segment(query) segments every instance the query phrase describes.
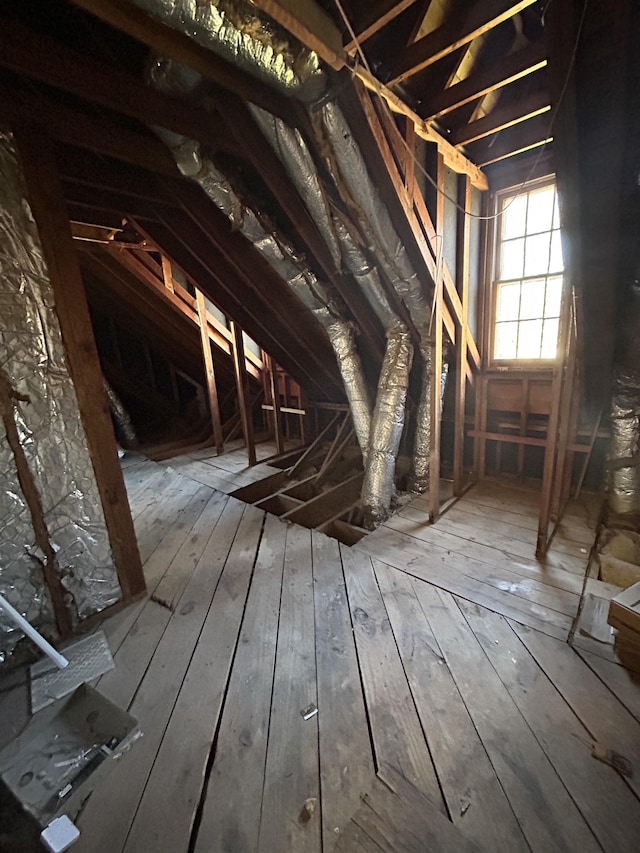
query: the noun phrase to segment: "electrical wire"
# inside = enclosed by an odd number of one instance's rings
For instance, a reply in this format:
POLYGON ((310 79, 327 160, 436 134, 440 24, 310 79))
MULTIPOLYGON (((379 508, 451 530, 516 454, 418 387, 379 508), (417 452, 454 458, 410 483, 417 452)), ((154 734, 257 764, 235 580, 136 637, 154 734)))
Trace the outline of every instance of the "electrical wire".
MULTIPOLYGON (((411 160, 412 165, 416 167, 435 189, 437 193, 443 196, 461 212, 473 219, 485 221, 495 220, 505 212, 523 193, 525 187, 530 181, 548 145, 548 141, 544 142, 540 149, 525 178, 517 188, 515 193, 501 210, 491 215, 483 215, 473 214, 446 193, 418 160, 403 136, 399 137, 411 160)), ((565 96, 575 63, 589 0, 584 0, 584 3, 568 70, 556 105, 553 111, 549 128, 549 135, 551 135, 554 125, 565 96)), ((341 16, 365 68, 371 73, 365 54, 346 14, 340 0, 333 0, 341 16)), ((353 75, 357 76, 353 68, 347 64, 347 68, 353 75)), ((544 10, 545 14, 552 0, 548 0, 544 10)))

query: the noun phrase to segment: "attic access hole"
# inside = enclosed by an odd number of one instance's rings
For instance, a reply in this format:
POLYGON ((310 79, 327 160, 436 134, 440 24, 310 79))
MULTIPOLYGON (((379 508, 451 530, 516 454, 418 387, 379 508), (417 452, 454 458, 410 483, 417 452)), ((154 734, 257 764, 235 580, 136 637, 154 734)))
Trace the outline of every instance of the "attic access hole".
POLYGON ((318 460, 323 458, 322 452, 299 468, 297 462, 286 469, 233 492, 232 496, 286 520, 308 528, 318 530, 348 546, 354 545, 369 532, 352 521, 359 507, 363 473, 360 454, 357 448, 348 449, 328 472, 318 460))

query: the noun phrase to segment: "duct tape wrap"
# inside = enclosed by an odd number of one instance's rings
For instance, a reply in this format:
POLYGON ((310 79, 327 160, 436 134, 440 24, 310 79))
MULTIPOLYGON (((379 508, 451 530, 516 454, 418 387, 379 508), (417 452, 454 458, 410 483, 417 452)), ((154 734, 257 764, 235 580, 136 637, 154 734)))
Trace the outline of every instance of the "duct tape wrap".
POLYGON ((343 114, 335 103, 329 102, 322 107, 321 115, 324 131, 329 142, 340 174, 334 175, 337 185, 347 187, 352 207, 354 203, 359 209, 358 219, 376 257, 396 291, 405 303, 416 327, 421 328, 428 322, 430 311, 418 277, 413 268, 406 251, 392 223, 391 218, 369 174, 361 154, 343 114))
POLYGON ((372 421, 370 445, 362 491, 362 502, 365 514, 365 523, 372 527, 388 516, 394 491, 395 465, 404 425, 406 397, 413 354, 409 331, 402 323, 396 323, 387 334, 387 344, 379 381, 375 408, 372 421))
POLYGON ((432 346, 426 341, 420 348, 422 363, 422 381, 420 399, 417 411, 411 475, 409 485, 409 490, 417 494, 423 493, 428 489, 429 482, 431 432, 431 388, 432 366, 432 346))
MULTIPOLYGON (((611 456, 615 459, 624 459, 632 457, 640 451, 640 373, 636 371, 619 371, 615 379, 611 415, 611 456)), ((636 464, 612 472, 610 502, 611 509, 617 513, 631 513, 640 511, 640 467, 636 464)))
MULTIPOLYGON (((87 617, 117 601, 122 596, 113 562, 102 507, 81 422, 74 388, 69 376, 50 283, 35 224, 25 198, 25 192, 10 135, 0 134, 0 364, 11 388, 14 403, 5 414, 15 426, 21 451, 12 446, 4 429, 0 443, 0 592, 31 622, 44 632, 52 627, 52 609, 41 568, 44 555, 36 543, 30 508, 16 475, 17 451, 26 461, 41 499, 44 521, 74 619, 87 617)), ((0 616, 0 661, 12 652, 21 635, 0 616)))
POLYGON ((349 323, 342 321, 334 321, 327 329, 331 343, 335 352, 351 410, 352 420, 358 441, 365 464, 369 453, 371 422, 371 407, 368 390, 364 376, 360 359, 356 349, 353 328, 349 323))
POLYGON ((295 96, 304 101, 315 101, 322 96, 326 86, 326 76, 321 72, 318 55, 305 48, 248 0, 213 0, 206 2, 199 0, 133 0, 134 4, 170 27, 186 34, 224 59, 279 90, 286 95, 295 96))

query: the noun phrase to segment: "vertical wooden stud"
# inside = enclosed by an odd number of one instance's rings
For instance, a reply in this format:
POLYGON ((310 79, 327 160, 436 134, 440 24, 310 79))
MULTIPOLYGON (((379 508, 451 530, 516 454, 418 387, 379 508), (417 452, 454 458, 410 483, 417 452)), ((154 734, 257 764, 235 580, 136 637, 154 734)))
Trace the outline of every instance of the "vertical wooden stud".
POLYGON ((233 354, 240 414, 244 438, 247 451, 249 466, 256 465, 256 456, 248 380, 244 351, 243 333, 241 329, 235 322, 231 321, 231 328, 233 339, 233 354))
POLYGON ((436 208, 436 231, 440 242, 438 255, 440 262, 436 271, 436 279, 434 287, 434 306, 432 328, 433 346, 431 364, 431 435, 429 491, 429 518, 432 524, 438 519, 440 507, 440 453, 441 431, 443 345, 443 278, 442 269, 444 262, 442 250, 442 242, 444 231, 444 163, 442 155, 438 152, 436 156, 436 177, 437 185, 436 208))
POLYGON ((470 220, 468 214, 471 204, 471 184, 469 176, 461 174, 458 178, 458 201, 459 209, 457 215, 456 278, 457 289, 461 299, 462 313, 456 351, 456 385, 454 435, 454 496, 460 496, 464 488, 464 452, 465 430, 467 348, 469 287, 470 220))
POLYGON ((272 359, 269 355, 265 353, 264 358, 267 369, 271 400, 273 407, 273 416, 274 434, 276 446, 276 451, 278 455, 284 453, 285 447, 282 433, 282 429, 280 405, 280 398, 278 386, 277 371, 272 359))
POLYGON ((221 455, 224 451, 224 442, 214 365, 208 328, 207 313, 205 299, 203 293, 196 287, 196 303, 200 329, 201 342, 206 378, 210 413, 217 455, 221 455))

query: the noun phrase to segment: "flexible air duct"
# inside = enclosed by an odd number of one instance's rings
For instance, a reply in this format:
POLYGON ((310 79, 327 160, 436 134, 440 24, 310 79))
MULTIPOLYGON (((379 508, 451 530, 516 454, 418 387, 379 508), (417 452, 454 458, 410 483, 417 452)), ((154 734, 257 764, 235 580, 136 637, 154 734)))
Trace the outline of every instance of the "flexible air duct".
POLYGON ((394 488, 395 464, 404 425, 406 395, 413 354, 413 350, 408 329, 402 323, 396 323, 387 334, 387 346, 379 380, 377 397, 372 422, 369 458, 365 473, 362 494, 365 522, 369 526, 373 526, 388 517, 394 488))
MULTIPOLYGON (((640 372, 628 370, 620 370, 615 378, 611 417, 611 454, 614 459, 632 459, 640 450, 640 372)), ((612 510, 617 513, 631 513, 640 511, 640 466, 634 464, 627 467, 618 469, 612 472, 611 481, 611 492, 609 502, 612 510)))

